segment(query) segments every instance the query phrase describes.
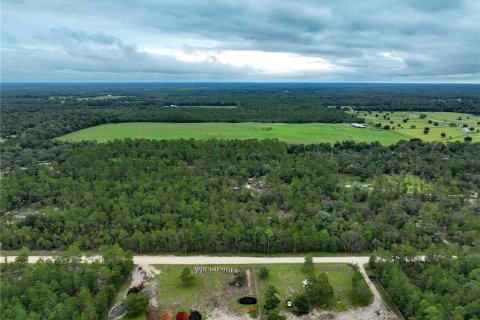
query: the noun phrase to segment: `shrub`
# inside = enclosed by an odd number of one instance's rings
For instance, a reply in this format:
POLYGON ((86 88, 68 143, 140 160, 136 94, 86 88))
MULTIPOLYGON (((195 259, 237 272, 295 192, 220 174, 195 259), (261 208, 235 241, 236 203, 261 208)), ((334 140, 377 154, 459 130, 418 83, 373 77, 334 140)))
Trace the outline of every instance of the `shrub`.
POLYGON ((303 269, 303 270, 305 273, 309 273, 313 272, 314 268, 313 259, 311 256, 306 256, 304 260, 303 269))
POLYGON ((269 271, 266 267, 262 267, 261 266, 259 275, 260 279, 264 280, 269 278, 269 271))
POLYGON ((334 293, 333 288, 330 283, 328 277, 326 273, 323 272, 316 275, 312 275, 308 277, 308 284, 306 287, 306 292, 309 298, 309 300, 312 305, 319 306, 327 304, 332 297, 333 299, 334 293))
POLYGON ((193 282, 194 278, 194 276, 191 272, 190 268, 186 267, 181 271, 180 277, 181 281, 184 286, 191 286, 193 282))
POLYGON ((471 142, 472 141, 472 137, 470 136, 466 136, 464 139, 465 142, 471 142))
POLYGON ((264 305, 264 309, 267 310, 271 310, 275 309, 279 305, 280 301, 278 297, 277 296, 278 292, 276 288, 272 285, 269 285, 265 293, 264 300, 265 301, 264 305))
POLYGON ((146 312, 149 302, 148 298, 144 295, 140 293, 134 293, 136 294, 131 294, 127 296, 124 303, 127 310, 128 315, 133 317, 141 315, 141 314, 146 312))
POLYGON ((308 297, 305 293, 301 293, 294 297, 293 304, 295 308, 295 313, 299 314, 297 315, 302 315, 306 314, 310 312, 310 306, 311 308, 310 302, 308 297))

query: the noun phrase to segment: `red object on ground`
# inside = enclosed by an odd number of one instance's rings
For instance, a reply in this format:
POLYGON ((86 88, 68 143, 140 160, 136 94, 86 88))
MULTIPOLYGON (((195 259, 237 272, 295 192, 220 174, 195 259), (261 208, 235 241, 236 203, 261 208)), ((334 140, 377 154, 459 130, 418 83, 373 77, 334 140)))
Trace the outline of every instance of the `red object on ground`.
POLYGON ((188 314, 186 312, 182 311, 180 312, 178 312, 176 316, 176 320, 188 320, 188 314))

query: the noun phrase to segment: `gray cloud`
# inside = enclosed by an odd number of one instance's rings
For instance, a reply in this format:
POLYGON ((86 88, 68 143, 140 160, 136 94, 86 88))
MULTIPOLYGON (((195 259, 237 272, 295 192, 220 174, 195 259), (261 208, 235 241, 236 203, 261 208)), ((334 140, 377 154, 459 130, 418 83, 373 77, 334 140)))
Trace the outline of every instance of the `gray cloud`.
POLYGON ((480 81, 480 7, 477 0, 387 0, 322 2, 313 0, 293 1, 231 1, 227 0, 197 1, 178 0, 160 1, 135 0, 117 1, 112 0, 94 1, 41 0, 17 1, 10 0, 3 3, 2 14, 2 81, 88 81, 92 80, 119 81, 342 81, 480 81), (255 67, 254 63, 232 64, 220 60, 218 54, 225 51, 241 52, 245 50, 288 53, 308 59, 321 58, 333 66, 330 72, 300 69, 282 74, 271 74, 255 67), (209 58, 194 59, 195 55, 209 58))

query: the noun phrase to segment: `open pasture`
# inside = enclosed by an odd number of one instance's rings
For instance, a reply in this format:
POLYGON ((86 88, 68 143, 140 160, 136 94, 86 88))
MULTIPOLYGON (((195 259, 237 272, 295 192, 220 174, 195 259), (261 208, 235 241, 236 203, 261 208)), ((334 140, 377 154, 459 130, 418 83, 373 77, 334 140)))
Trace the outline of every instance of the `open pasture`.
POLYGON ((389 125, 391 129, 386 131, 392 130, 408 139, 417 138, 430 142, 437 141, 463 141, 466 135, 471 135, 474 142, 478 140, 480 128, 480 117, 475 115, 450 112, 416 112, 412 111, 396 112, 370 112, 362 111, 357 113, 358 116, 364 119, 366 124, 371 127, 379 126, 383 127, 389 125), (429 133, 424 133, 425 127, 429 127, 429 133))
POLYGON ((106 124, 88 128, 65 135, 57 139, 71 141, 94 140, 98 142, 104 142, 115 139, 134 138, 159 139, 188 139, 192 138, 197 139, 277 139, 290 143, 334 143, 338 141, 353 140, 359 142, 369 142, 378 141, 383 144, 392 144, 404 138, 396 133, 371 127, 363 129, 354 128, 348 124, 325 124, 321 123, 309 124, 263 123, 254 123, 248 122, 246 123, 132 123, 106 124))
POLYGON ((292 144, 297 143, 307 144, 314 143, 333 143, 340 141, 372 142, 377 141, 384 145, 393 144, 401 140, 408 140, 416 138, 429 142, 444 141, 463 141, 467 135, 471 135, 473 143, 480 139, 480 117, 475 115, 443 112, 359 112, 357 115, 365 120, 366 128, 355 128, 349 124, 309 123, 304 124, 282 123, 267 123, 253 122, 231 123, 216 122, 206 123, 168 123, 144 122, 109 124, 104 124, 84 129, 70 133, 58 138, 60 140, 71 141, 94 140, 98 142, 105 142, 117 139, 133 138, 160 139, 270 139, 278 139, 292 144), (424 133, 425 127, 429 127, 429 133, 424 133), (382 129, 387 125, 391 126, 389 130, 382 129))

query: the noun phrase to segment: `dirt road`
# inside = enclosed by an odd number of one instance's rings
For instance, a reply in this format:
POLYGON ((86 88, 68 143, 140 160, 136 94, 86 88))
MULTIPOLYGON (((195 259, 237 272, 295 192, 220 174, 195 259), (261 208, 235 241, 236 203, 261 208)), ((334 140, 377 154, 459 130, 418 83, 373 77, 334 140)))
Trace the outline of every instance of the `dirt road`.
MULTIPOLYGON (((215 264, 222 265, 235 264, 239 265, 244 264, 289 264, 304 263, 304 257, 269 257, 217 256, 159 256, 136 255, 134 258, 134 263, 140 265, 153 265, 158 264, 181 265, 210 265, 215 264)), ((349 263, 362 265, 368 262, 369 257, 365 256, 354 256, 350 257, 314 257, 314 263, 349 263)), ((41 259, 50 259, 55 258, 52 256, 29 256, 29 263, 34 263, 41 259)), ((90 262, 96 260, 100 260, 101 256, 83 257, 85 262, 90 262)), ((7 256, 8 261, 13 261, 16 256, 7 256)))
MULTIPOLYGON (((388 308, 383 301, 377 289, 367 276, 363 265, 367 263, 370 258, 366 256, 352 256, 348 257, 313 257, 314 263, 343 263, 358 264, 362 273, 374 296, 373 303, 364 308, 357 308, 346 312, 338 313, 323 313, 311 314, 300 319, 327 319, 350 320, 356 319, 367 320, 394 319, 398 319, 388 308)), ((156 256, 136 255, 134 259, 135 264, 142 266, 161 264, 180 265, 222 265, 235 264, 240 265, 263 264, 295 264, 304 262, 304 257, 245 257, 205 256, 156 256)), ((34 263, 41 259, 52 259, 52 256, 29 256, 29 262, 34 263)), ((102 259, 98 255, 91 257, 84 257, 84 262, 89 262, 102 259)), ((6 257, 7 261, 13 261, 15 256, 6 257)), ((236 319, 233 315, 227 319, 236 319)))

